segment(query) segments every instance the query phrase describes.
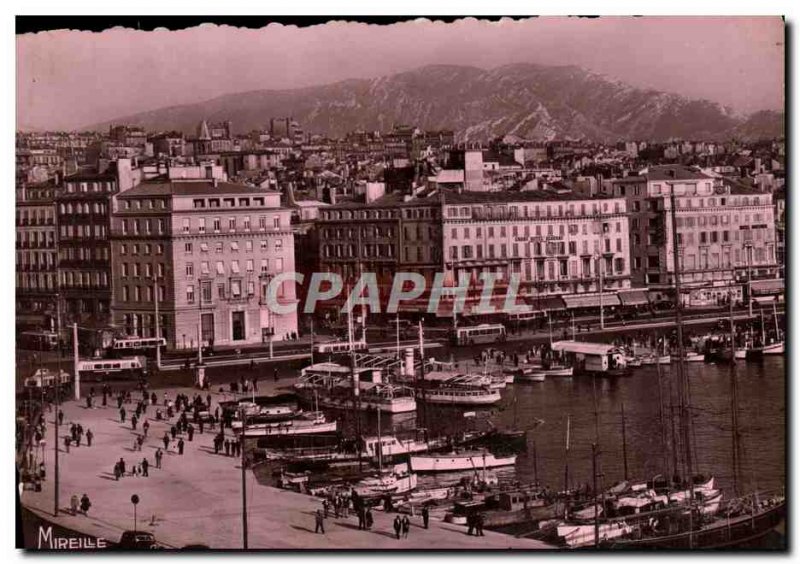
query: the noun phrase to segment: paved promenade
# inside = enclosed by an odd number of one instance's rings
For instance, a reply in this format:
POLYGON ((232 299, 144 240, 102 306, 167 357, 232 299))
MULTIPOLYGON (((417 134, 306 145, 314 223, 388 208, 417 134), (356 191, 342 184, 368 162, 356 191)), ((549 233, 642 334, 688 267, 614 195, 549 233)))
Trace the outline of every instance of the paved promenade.
MULTIPOLYGON (((129 498, 136 493, 141 499, 137 509, 139 529, 153 532, 160 543, 176 548, 191 544, 203 544, 213 548, 237 549, 242 547, 241 472, 238 458, 213 454, 213 432, 195 433, 193 442, 184 437, 186 447, 183 455, 178 454, 174 440, 163 459, 163 469, 156 469, 154 455, 171 423, 155 421, 155 408, 149 405, 146 417, 150 422, 149 436, 140 452, 132 450, 135 436, 128 419, 125 424, 120 423, 116 402, 110 400, 108 407, 85 408, 85 404, 70 402, 63 405, 65 418, 60 440, 60 516, 53 520, 54 492, 53 413, 49 414, 46 454, 47 477, 42 492, 24 491, 21 501, 25 506, 67 528, 116 542, 124 530, 133 529, 133 507, 129 498), (129 466, 147 457, 150 464, 150 477, 125 477, 116 482, 112 467, 121 456, 129 466), (73 421, 94 433, 93 446, 71 447, 69 453, 64 452, 63 439, 73 421), (69 514, 70 497, 75 494, 80 498, 86 492, 93 503, 88 516, 69 514)), ((421 517, 413 517, 409 539, 394 539, 392 524, 395 514, 387 515, 380 511, 373 511, 375 522, 371 531, 358 531, 356 517, 326 519, 324 535, 314 533, 314 512, 322 506, 320 499, 259 484, 252 473, 247 471, 249 548, 254 549, 470 549, 550 548, 540 542, 487 531, 484 537, 467 536, 464 527, 431 520, 430 529, 422 529, 421 517)), ((170 399, 180 391, 192 397, 194 389, 167 389, 170 399)), ((270 392, 275 383, 259 384, 260 393, 270 392)), ((213 403, 230 397, 212 391, 213 403)), ((136 404, 127 404, 129 415, 136 404)), ((159 401, 163 398, 163 390, 157 390, 159 401)))

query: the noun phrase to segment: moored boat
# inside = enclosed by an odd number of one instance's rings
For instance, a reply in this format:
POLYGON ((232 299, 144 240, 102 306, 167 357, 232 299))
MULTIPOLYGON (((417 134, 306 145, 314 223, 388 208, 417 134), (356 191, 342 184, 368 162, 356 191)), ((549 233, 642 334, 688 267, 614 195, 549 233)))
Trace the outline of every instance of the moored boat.
POLYGON ((450 453, 423 455, 411 455, 410 460, 411 471, 418 472, 449 472, 471 470, 479 470, 514 465, 516 461, 516 455, 498 457, 488 452, 466 452, 462 453, 450 453))

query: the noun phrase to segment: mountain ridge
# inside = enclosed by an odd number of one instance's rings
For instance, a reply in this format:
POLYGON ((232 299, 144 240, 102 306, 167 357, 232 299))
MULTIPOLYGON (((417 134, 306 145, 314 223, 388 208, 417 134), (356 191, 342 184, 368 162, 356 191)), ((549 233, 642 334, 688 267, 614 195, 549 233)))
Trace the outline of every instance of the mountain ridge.
POLYGON ((221 95, 204 101, 155 109, 101 122, 85 128, 92 130, 105 130, 112 124, 140 125, 150 130, 177 130, 192 134, 202 118, 210 121, 231 120, 235 132, 243 133, 264 127, 271 117, 293 116, 306 131, 338 138, 355 129, 389 131, 394 124, 406 123, 430 130, 452 129, 460 141, 481 141, 508 134, 534 140, 577 139, 608 142, 627 139, 661 141, 673 138, 721 140, 729 138, 751 139, 784 136, 783 112, 764 110, 740 118, 718 103, 651 89, 641 89, 573 65, 551 66, 528 63, 513 63, 487 70, 463 65, 434 64, 407 71, 366 79, 348 79, 328 84, 287 89, 259 89, 221 95))

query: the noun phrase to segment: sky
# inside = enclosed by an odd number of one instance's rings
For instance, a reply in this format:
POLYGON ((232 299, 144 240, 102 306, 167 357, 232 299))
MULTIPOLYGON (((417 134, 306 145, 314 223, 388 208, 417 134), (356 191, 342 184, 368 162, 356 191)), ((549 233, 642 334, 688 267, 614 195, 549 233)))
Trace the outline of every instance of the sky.
POLYGON ((261 89, 282 89, 330 83, 350 78, 370 78, 409 70, 429 64, 457 64, 488 68, 523 62, 551 65, 576 65, 641 88, 650 88, 718 102, 742 114, 764 109, 784 109, 784 25, 780 17, 607 17, 596 19, 546 17, 492 22, 467 19, 448 24, 423 19, 385 26, 340 22, 302 28, 272 24, 257 31, 209 24, 181 31, 155 30, 150 32, 116 28, 99 33, 59 30, 17 36, 17 127, 23 129, 73 129, 147 110, 210 99, 225 94, 261 89))

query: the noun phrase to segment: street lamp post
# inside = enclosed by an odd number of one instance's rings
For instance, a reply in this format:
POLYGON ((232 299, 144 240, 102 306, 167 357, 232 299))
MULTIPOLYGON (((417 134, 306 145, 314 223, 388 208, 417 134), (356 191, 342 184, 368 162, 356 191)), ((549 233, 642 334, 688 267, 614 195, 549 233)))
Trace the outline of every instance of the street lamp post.
POLYGON ((137 530, 137 506, 140 500, 138 495, 134 493, 131 497, 131 502, 133 506, 134 516, 134 532, 138 531, 137 530))

